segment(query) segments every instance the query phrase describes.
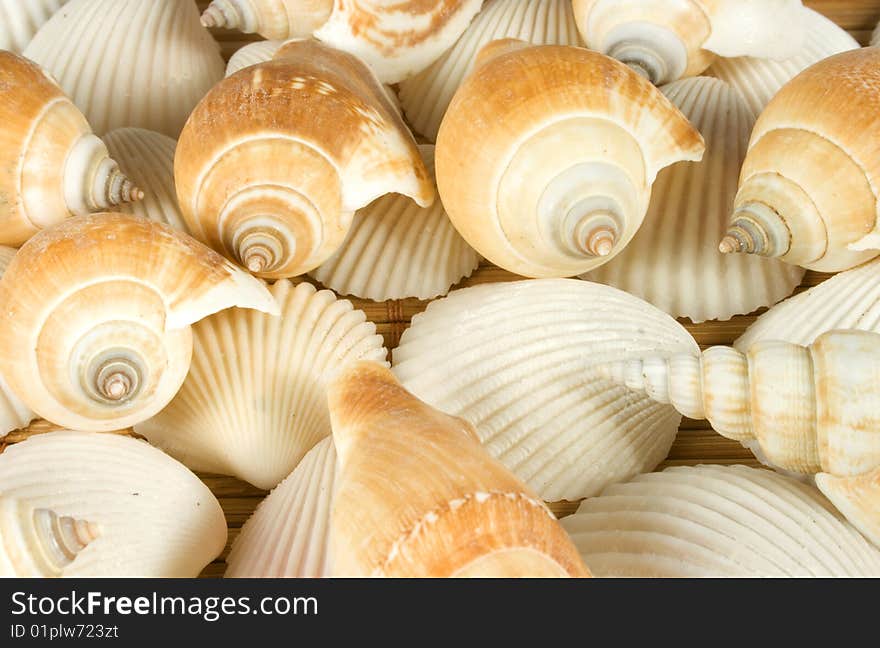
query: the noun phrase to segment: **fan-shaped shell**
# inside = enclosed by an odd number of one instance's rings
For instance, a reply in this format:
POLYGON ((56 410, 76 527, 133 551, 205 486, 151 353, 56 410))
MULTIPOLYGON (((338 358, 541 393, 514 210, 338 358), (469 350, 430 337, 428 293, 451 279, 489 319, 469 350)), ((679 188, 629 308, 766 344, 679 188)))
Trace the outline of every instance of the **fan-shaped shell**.
POLYGON ((227 558, 226 578, 317 578, 330 576, 329 542, 330 513, 335 486, 337 457, 331 437, 326 437, 315 445, 304 457, 291 474, 270 493, 244 525, 227 558))
POLYGON ((777 260, 743 255, 724 255, 719 252, 717 243, 725 232, 736 192, 739 173, 755 118, 734 89, 720 80, 694 76, 665 86, 662 91, 704 136, 707 149, 703 160, 697 163, 681 162, 661 171, 654 185, 650 206, 643 225, 629 245, 615 258, 583 277, 612 285, 646 300, 675 317, 688 317, 695 322, 716 319, 725 320, 775 303, 792 293, 805 274, 802 269, 777 260))
POLYGON ((400 99, 408 120, 415 130, 432 141, 436 140, 441 121, 458 87, 472 69, 478 51, 489 42, 497 39, 514 38, 537 44, 581 45, 569 0, 486 0, 483 9, 451 48, 423 71, 400 84, 400 99))
POLYGON ((880 467, 872 471, 861 475, 849 476, 836 476, 826 473, 816 474, 816 483, 819 488, 846 518, 880 549, 880 467))
POLYGON ((39 30, 23 54, 47 69, 86 116, 97 133, 102 135, 113 129, 126 126, 141 127, 177 138, 187 117, 201 97, 223 76, 225 66, 217 44, 200 24, 196 3, 176 0, 70 0, 39 30))
POLYGON ((661 473, 639 475, 629 482, 610 486, 600 496, 584 501, 577 512, 561 521, 596 577, 827 577, 877 577, 880 573, 880 554, 812 487, 770 471, 742 466, 669 467, 661 473))
POLYGON ((15 256, 0 281, 0 371, 10 387, 35 413, 57 424, 85 430, 119 430, 150 417, 167 404, 183 382, 189 367, 192 341, 190 324, 216 311, 235 306, 277 313, 277 305, 263 284, 182 233, 167 226, 131 215, 106 213, 70 219, 33 237, 15 256))
POLYGON ((264 489, 273 488, 293 470, 305 453, 330 432, 324 386, 333 374, 347 364, 362 358, 383 361, 387 358, 382 339, 364 313, 328 291, 318 291, 306 282, 295 287, 288 281, 280 281, 269 289, 281 308, 281 318, 244 310, 229 310, 205 319, 194 326, 193 362, 186 380, 174 400, 159 414, 134 429, 194 470, 233 475, 264 489))
POLYGON ((284 40, 295 38, 308 38, 317 29, 326 22, 333 8, 334 0, 213 0, 203 14, 201 21, 204 26, 239 30, 245 33, 258 33, 267 39, 284 40))
POLYGON ((575 499, 596 494, 608 484, 654 468, 667 454, 681 419, 669 406, 662 406, 603 378, 599 366, 611 360, 637 357, 650 349, 658 353, 695 353, 697 348, 691 336, 669 316, 638 299, 610 287, 577 280, 538 280, 478 286, 452 292, 447 298, 433 302, 423 314, 416 316, 393 354, 394 372, 409 391, 433 406, 471 422, 488 451, 533 488, 544 500, 575 499))
MULTIPOLYGON (((0 373, 0 440, 11 431, 25 427, 38 416, 28 408, 12 391, 0 373)), ((0 246, 0 279, 17 251, 13 248, 0 246)))
POLYGON ((37 31, 66 0, 0 0, 0 50, 5 50, 20 54, 37 31))
POLYGON ((226 69, 226 77, 230 76, 247 67, 271 60, 284 43, 282 40, 269 40, 250 43, 235 52, 230 59, 226 69))

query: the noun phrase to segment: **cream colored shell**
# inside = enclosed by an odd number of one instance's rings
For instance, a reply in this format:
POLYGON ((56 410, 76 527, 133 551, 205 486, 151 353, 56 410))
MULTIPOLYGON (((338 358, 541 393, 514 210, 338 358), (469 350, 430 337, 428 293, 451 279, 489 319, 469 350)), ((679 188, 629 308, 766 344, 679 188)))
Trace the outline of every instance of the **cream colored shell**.
POLYGON ((777 260, 743 255, 722 255, 716 245, 725 232, 736 192, 739 173, 755 118, 736 91, 724 82, 706 77, 692 77, 664 86, 661 90, 703 135, 707 148, 703 161, 696 163, 681 162, 661 171, 654 185, 650 205, 644 223, 630 244, 614 259, 587 274, 583 278, 612 285, 646 300, 675 317, 687 317, 696 323, 712 319, 724 320, 774 304, 789 295, 799 284, 804 274, 802 269, 777 260))
POLYGON ((269 290, 282 311, 280 317, 238 309, 230 310, 208 317, 194 326, 193 361, 188 376, 174 400, 159 414, 135 427, 135 431, 194 470, 233 475, 264 489, 273 488, 293 471, 307 451, 330 433, 325 390, 326 382, 345 365, 363 358, 384 362, 387 353, 373 323, 347 300, 338 300, 331 291, 318 291, 307 282, 294 286, 287 280, 275 283, 269 290))
POLYGON ((874 471, 860 475, 850 476, 837 476, 826 473, 816 474, 816 483, 819 488, 855 527, 880 549, 880 466, 874 471))
POLYGON ((236 29, 245 33, 257 33, 268 39, 285 40, 292 38, 308 38, 317 29, 326 22, 333 8, 334 0, 213 0, 202 15, 201 21, 204 26, 214 28, 236 29))
POLYGON ((663 472, 640 475, 628 482, 609 486, 601 496, 584 501, 576 513, 561 521, 596 577, 750 578, 763 577, 880 577, 880 551, 869 543, 812 487, 773 472, 741 466, 707 466, 666 468, 663 472))
POLYGON ((225 518, 216 498, 197 477, 173 459, 142 441, 119 435, 63 431, 38 435, 7 448, 0 456, 0 493, 34 509, 47 509, 58 515, 90 524, 98 533, 62 571, 64 577, 194 577, 223 550, 227 535, 225 518))
MULTIPOLYGON (((37 415, 28 408, 11 390, 0 373, 0 440, 13 430, 26 427, 37 415)), ((18 250, 11 248, 0 246, 0 278, 4 274, 6 269, 18 250)))
POLYGON ((69 0, 40 30, 25 50, 24 55, 40 64, 56 77, 64 90, 84 113, 98 134, 102 135, 115 128, 130 126, 157 131, 176 138, 189 114, 199 100, 223 75, 225 66, 218 45, 200 24, 198 10, 194 2, 174 0, 69 0))
POLYGON ((604 285, 576 280, 538 280, 484 285, 451 292, 447 298, 432 302, 423 314, 416 316, 393 353, 394 372, 409 391, 433 406, 469 421, 492 456, 496 457, 547 501, 593 496, 609 484, 654 468, 667 455, 681 419, 671 407, 659 405, 602 377, 600 366, 613 360, 640 357, 648 353, 697 353, 697 346, 689 334, 669 316, 635 297, 604 285))
POLYGON ((267 40, 247 44, 235 52, 229 60, 226 70, 225 76, 229 77, 244 68, 271 60, 284 43, 282 40, 267 40))
POLYGON ((5 50, 20 54, 36 32, 66 0, 0 0, 0 50, 5 50))

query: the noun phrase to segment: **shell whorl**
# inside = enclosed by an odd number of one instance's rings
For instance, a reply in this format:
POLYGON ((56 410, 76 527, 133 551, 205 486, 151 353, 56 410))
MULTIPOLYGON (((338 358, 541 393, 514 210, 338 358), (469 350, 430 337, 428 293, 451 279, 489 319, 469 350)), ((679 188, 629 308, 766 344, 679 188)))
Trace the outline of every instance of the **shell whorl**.
POLYGON ((333 9, 333 0, 213 0, 201 16, 201 24, 207 28, 235 29, 245 33, 258 33, 268 40, 286 40, 292 38, 307 38, 327 21, 333 9))

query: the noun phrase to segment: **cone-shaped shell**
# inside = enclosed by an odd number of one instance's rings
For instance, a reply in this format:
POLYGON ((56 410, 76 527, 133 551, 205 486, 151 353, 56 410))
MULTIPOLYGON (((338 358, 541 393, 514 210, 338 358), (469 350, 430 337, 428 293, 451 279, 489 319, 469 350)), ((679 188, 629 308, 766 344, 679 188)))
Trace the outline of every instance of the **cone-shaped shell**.
POLYGON ((615 258, 583 277, 612 285, 644 299, 675 317, 688 317, 696 323, 711 319, 724 320, 774 304, 789 295, 801 281, 804 270, 781 261, 745 255, 722 255, 716 245, 725 232, 736 192, 739 173, 755 118, 735 90, 724 82, 706 77, 694 77, 669 84, 661 90, 703 135, 707 149, 703 160, 697 163, 681 162, 661 171, 654 185, 649 209, 644 223, 630 244, 615 258))
POLYGON ((226 77, 230 76, 247 67, 271 60, 284 43, 282 40, 271 40, 267 41, 260 41, 248 44, 236 51, 229 60, 226 70, 226 77))
POLYGON ((192 340, 190 324, 216 311, 235 306, 277 313, 277 304, 263 284, 182 233, 167 226, 135 216, 105 213, 70 219, 33 237, 15 256, 0 281, 0 371, 11 389, 38 415, 60 425, 83 430, 119 430, 150 417, 166 405, 181 386, 189 368, 192 340))
POLYGON ((376 363, 361 362, 342 372, 331 384, 328 393, 334 441, 339 454, 339 473, 331 520, 331 543, 333 575, 353 577, 543 577, 590 576, 573 546, 547 507, 499 462, 489 457, 469 423, 435 410, 406 391, 388 369, 376 363))
POLYGON ((208 488, 185 467, 145 442, 121 435, 63 431, 38 435, 7 448, 0 456, 0 493, 37 509, 48 509, 56 515, 90 523, 99 533, 62 572, 64 577, 194 577, 223 550, 227 535, 225 518, 219 504, 208 488))
POLYGON ((645 350, 664 354, 697 352, 696 343, 674 319, 635 297, 606 286, 577 280, 538 280, 478 286, 452 292, 447 298, 431 303, 425 313, 415 317, 393 354, 394 371, 404 386, 418 397, 449 414, 459 416, 472 423, 486 448, 547 501, 593 496, 609 484, 653 468, 667 455, 681 420, 674 410, 602 378, 601 363, 644 355, 645 350))
MULTIPOLYGON (((13 392, 0 373, 0 439, 7 435, 10 431, 25 427, 38 416, 28 408, 13 392)), ((0 279, 4 273, 7 267, 17 252, 14 248, 0 246, 0 279)))
POLYGON ((180 392, 160 414, 135 427, 137 432, 194 470, 233 475, 266 490, 274 487, 294 469, 305 453, 330 432, 325 390, 326 382, 344 366, 361 358, 384 362, 387 353, 373 323, 347 300, 338 300, 331 291, 318 291, 308 282, 294 286, 285 279, 269 288, 280 308, 282 317, 238 309, 221 312, 194 325, 193 364, 180 392))
MULTIPOLYGON (((430 207, 422 208, 406 196, 388 194, 356 213, 351 229, 341 248, 326 262, 309 274, 338 293, 379 301, 412 297, 430 299, 447 293, 451 286, 472 273, 479 265, 479 256, 456 231, 439 200, 430 207)), ((429 171, 433 173, 434 146, 422 145, 420 149, 429 171)))
POLYGON ((0 49, 19 53, 23 50, 37 31, 66 0, 0 0, 0 49))
POLYGON ((294 38, 308 38, 317 29, 326 22, 333 8, 334 0, 213 0, 202 15, 201 21, 204 26, 214 28, 236 29, 245 33, 257 33, 268 39, 283 40, 294 38))
POLYGON ((532 46, 518 40, 492 42, 482 50, 476 69, 459 88, 443 120, 436 147, 436 169, 439 192, 450 219, 465 239, 484 257, 510 271, 530 277, 563 277, 582 273, 600 265, 622 250, 640 227, 650 198, 651 185, 660 169, 680 160, 699 160, 705 148, 702 138, 686 119, 655 87, 623 64, 600 54, 576 47, 532 46))
POLYGON ((189 114, 202 96, 223 76, 225 66, 217 44, 199 22, 199 14, 194 2, 175 0, 70 0, 40 29, 23 54, 47 69, 86 116, 97 134, 102 135, 115 128, 131 126, 157 131, 176 138, 189 114))
POLYGON ((880 577, 880 551, 870 545, 813 487, 770 471, 742 466, 670 467, 661 473, 643 474, 626 483, 612 485, 599 496, 582 503, 577 513, 561 521, 596 577, 742 577, 880 577))
POLYGON ((265 278, 291 277, 314 269, 340 247, 351 224, 353 212, 386 193, 397 192, 411 197, 424 207, 434 200, 434 188, 412 137, 382 87, 362 61, 313 41, 292 41, 280 49, 272 61, 244 69, 215 86, 193 112, 179 141, 175 161, 175 178, 180 205, 189 228, 201 240, 265 278))
POLYGON ((247 521, 236 539, 226 560, 228 565, 224 578, 317 578, 330 576, 329 544, 330 514, 335 486, 337 457, 331 437, 326 437, 308 452, 290 475, 271 492, 247 521))
POLYGON ((816 485, 861 533, 880 548, 880 466, 876 469, 862 475, 839 477, 825 473, 816 475, 816 485))

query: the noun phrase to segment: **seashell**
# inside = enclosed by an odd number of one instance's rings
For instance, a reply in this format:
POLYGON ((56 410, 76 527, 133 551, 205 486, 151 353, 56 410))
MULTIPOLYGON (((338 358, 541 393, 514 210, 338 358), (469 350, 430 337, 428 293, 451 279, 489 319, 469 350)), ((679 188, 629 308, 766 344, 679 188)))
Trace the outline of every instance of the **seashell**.
POLYGON ((325 437, 308 452, 290 475, 271 492, 247 521, 232 546, 227 562, 226 578, 320 578, 330 576, 329 543, 330 513, 335 484, 337 456, 331 437, 325 437))
POLYGON ((193 363, 180 391, 162 412, 135 427, 135 431, 194 470, 233 475, 266 490, 274 487, 294 469, 308 450, 330 433, 325 386, 332 374, 347 364, 362 358, 385 362, 386 351, 373 323, 347 300, 338 300, 331 291, 318 291, 305 282, 294 287, 289 281, 279 281, 269 289, 281 310, 281 318, 245 310, 228 310, 194 324, 193 363))
POLYGON ((878 255, 880 236, 875 230, 880 208, 877 188, 880 184, 880 165, 875 143, 880 134, 880 121, 877 117, 880 100, 880 49, 865 48, 837 54, 808 68, 779 91, 757 121, 743 168, 729 231, 720 244, 721 252, 740 252, 778 258, 806 268, 821 271, 838 271, 850 268, 878 255))
POLYGON ((641 225, 650 200, 651 186, 659 170, 677 161, 701 159, 704 140, 685 118, 655 87, 625 66, 605 56, 578 47, 530 46, 522 41, 495 41, 482 50, 477 68, 460 87, 443 120, 436 147, 436 172, 440 197, 456 229, 482 255, 502 268, 529 277, 560 277, 583 273, 611 259, 625 247, 641 225))
POLYGON ((245 68, 250 66, 269 61, 273 58, 280 47, 284 44, 284 40, 270 40, 268 41, 260 41, 248 44, 236 51, 231 57, 227 66, 225 76, 228 77, 245 68))
POLYGON ((408 121, 416 131, 432 141, 436 141, 441 121, 458 87, 472 69, 478 51, 489 42, 497 39, 514 38, 537 44, 581 45, 570 0, 486 0, 485 7, 476 17, 455 44, 425 70, 400 84, 400 99, 408 121))
POLYGON ((57 78, 60 85, 82 111, 99 136, 119 127, 139 127, 178 137, 187 117, 200 99, 223 76, 225 67, 218 45, 199 23, 199 14, 195 3, 176 0, 69 0, 39 31, 24 52, 25 56, 41 65, 57 78))
POLYGON ((187 231, 177 200, 174 184, 174 174, 173 169, 176 141, 163 134, 138 128, 121 128, 112 131, 103 137, 108 150, 114 158, 143 192, 143 199, 135 203, 128 203, 120 206, 118 210, 167 224, 182 231, 187 231))
POLYGON ((31 238, 18 252, 0 281, 0 371, 12 391, 33 411, 56 424, 83 430, 108 431, 126 428, 157 413, 176 394, 189 369, 192 341, 190 324, 221 309, 236 306, 277 313, 277 305, 263 284, 177 230, 136 216, 106 213, 68 220, 31 238))
MULTIPOLYGON (((61 572, 64 577, 194 577, 224 549, 227 535, 226 524, 222 509, 212 493, 197 477, 176 461, 144 442, 123 435, 60 431, 38 435, 8 447, 0 456, 0 493, 39 513, 39 523, 52 521, 42 511, 51 511, 61 523, 61 531, 70 536, 70 520, 78 521, 78 543, 85 545, 61 572)), ((72 538, 67 541, 68 550, 77 548, 72 538)), ((64 563, 56 559, 55 568, 64 563)), ((6 539, 6 528, 0 534, 6 539)))
POLYGON ((208 28, 236 29, 244 33, 257 33, 269 40, 285 40, 293 38, 308 38, 322 25, 326 22, 333 10, 333 0, 213 0, 202 14, 201 24, 208 28))
MULTIPOLYGON (((309 274, 338 293, 379 301, 412 297, 430 299, 447 293, 450 287, 465 277, 469 277, 479 265, 479 256, 455 230, 440 201, 427 208, 422 208, 410 199, 400 195, 389 195, 379 199, 356 213, 351 228, 343 245, 329 260, 309 274)), ((422 145, 420 149, 426 166, 433 175, 434 146, 422 145)))
MULTIPOLYGON (((26 427, 33 419, 37 418, 36 414, 29 409, 11 390, 0 373, 0 440, 10 432, 14 430, 26 427)), ((0 279, 17 251, 13 248, 0 246, 0 279)))
POLYGON ((851 476, 836 476, 826 473, 816 475, 816 484, 825 495, 861 533, 878 547, 880 547, 880 466, 876 469, 866 474, 851 476))
POLYGON ((674 467, 659 473, 638 475, 630 482, 609 486, 600 496, 583 502, 577 513, 561 521, 596 577, 715 577, 753 578, 758 577, 877 577, 880 573, 880 553, 840 516, 814 488, 770 471, 742 466, 704 466, 674 467))
POLYGON ((809 9, 804 9, 803 15, 806 31, 804 45, 796 54, 784 60, 748 57, 720 58, 715 61, 706 73, 730 84, 741 94, 755 115, 760 115, 770 101, 782 87, 803 70, 817 62, 838 53, 859 48, 858 42, 844 30, 820 13, 809 9))
POLYGON ((786 59, 796 54, 804 39, 804 9, 800 0, 688 0, 671 2, 667 0, 573 0, 573 10, 580 33, 588 47, 622 61, 657 85, 666 84, 685 77, 698 75, 710 66, 716 54, 723 57, 753 56, 759 58, 786 59))
POLYGON ((281 48, 272 61, 245 69, 219 83, 199 104, 184 129, 175 157, 175 178, 180 205, 189 229, 199 238, 263 278, 282 278, 301 274, 317 267, 342 245, 355 211, 387 193, 398 192, 413 198, 420 206, 429 207, 434 197, 433 186, 410 133, 368 68, 354 57, 313 41, 292 41, 281 48))
POLYGON ((20 54, 36 32, 66 0, 0 0, 0 50, 5 50, 20 54))
POLYGON ((454 291, 444 299, 432 302, 423 314, 416 316, 393 353, 394 372, 407 390, 434 407, 471 422, 488 451, 547 501, 593 496, 609 484, 654 468, 668 453, 681 419, 672 409, 606 380, 601 373, 601 364, 620 359, 643 357, 647 353, 697 353, 698 349, 690 335, 672 318, 637 298, 607 286, 576 280, 539 280, 484 285, 454 291))
POLYGON ((717 242, 725 232, 736 192, 739 173, 755 118, 733 88, 721 81, 705 77, 691 77, 665 86, 662 91, 702 134, 706 142, 706 154, 700 163, 679 163, 661 171, 654 184, 650 206, 644 224, 627 247, 612 260, 587 274, 584 278, 612 285, 644 299, 675 317, 688 317, 696 323, 715 318, 723 320, 774 304, 792 293, 803 277, 804 270, 778 260, 744 255, 722 255, 718 250, 717 242))
POLYGON ((339 454, 338 483, 332 511, 330 540, 334 575, 352 577, 582 577, 591 575, 549 509, 499 462, 491 458, 481 446, 474 430, 467 422, 435 410, 405 390, 386 366, 362 361, 344 370, 330 385, 328 395, 334 442, 339 454))
POLYGON ((94 135, 84 117, 46 73, 33 63, 12 53, 0 51, 0 123, 4 124, 0 137, 0 238, 0 244, 17 247, 41 229, 72 215, 81 215, 142 197, 142 193, 120 171, 116 162, 110 158, 104 143, 94 135))

